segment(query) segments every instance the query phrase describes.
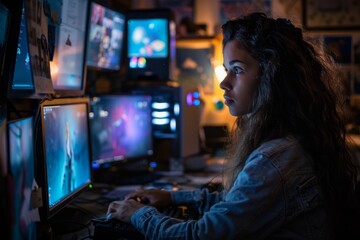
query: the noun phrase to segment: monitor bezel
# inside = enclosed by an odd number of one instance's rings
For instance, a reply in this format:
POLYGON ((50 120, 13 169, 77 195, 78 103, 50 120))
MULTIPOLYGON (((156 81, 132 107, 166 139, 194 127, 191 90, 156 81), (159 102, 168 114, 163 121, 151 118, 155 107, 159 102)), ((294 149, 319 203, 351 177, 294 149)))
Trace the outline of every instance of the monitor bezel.
POLYGON ((93 3, 101 6, 105 8, 105 10, 109 10, 119 14, 123 16, 122 17, 124 21, 123 30, 122 28, 123 33, 123 37, 119 55, 119 64, 118 68, 110 68, 98 66, 88 65, 87 61, 87 57, 86 55, 85 64, 87 68, 87 69, 95 71, 115 72, 120 71, 124 62, 125 57, 124 52, 126 37, 125 31, 126 25, 126 15, 125 11, 122 11, 118 9, 116 9, 101 2, 97 0, 91 0, 89 3, 88 17, 87 22, 87 30, 86 45, 87 49, 86 52, 88 55, 88 49, 90 36, 91 30, 90 32, 91 26, 91 16, 93 7, 93 3))
POLYGON ((86 190, 90 187, 93 182, 91 163, 92 163, 90 131, 89 127, 90 127, 89 123, 90 103, 89 98, 85 97, 79 98, 61 98, 49 100, 43 100, 39 105, 40 120, 39 121, 38 132, 40 136, 39 138, 41 142, 36 145, 42 149, 37 151, 38 155, 37 165, 36 170, 39 171, 35 174, 38 178, 39 185, 42 189, 42 197, 43 207, 40 208, 40 213, 41 219, 46 221, 51 219, 59 213, 63 209, 71 203, 78 195, 86 190), (74 104, 86 104, 87 118, 88 143, 89 155, 89 169, 90 177, 89 181, 85 183, 65 198, 55 204, 51 207, 49 206, 48 189, 48 184, 46 164, 47 164, 46 155, 45 149, 46 149, 44 126, 43 113, 44 115, 44 107, 48 106, 65 105, 71 105, 74 104))

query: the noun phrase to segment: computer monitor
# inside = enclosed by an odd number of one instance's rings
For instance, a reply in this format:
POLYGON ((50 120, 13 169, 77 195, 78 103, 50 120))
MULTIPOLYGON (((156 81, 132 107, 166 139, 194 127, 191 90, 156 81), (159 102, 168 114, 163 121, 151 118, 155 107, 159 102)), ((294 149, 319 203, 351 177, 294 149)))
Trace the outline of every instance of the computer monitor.
POLYGON ((6 106, 5 102, 0 101, 0 183, 2 183, 3 178, 7 173, 8 166, 7 163, 7 157, 8 159, 7 152, 7 123, 6 106))
POLYGON ((61 6, 61 22, 60 26, 55 28, 55 47, 52 61, 50 61, 50 65, 51 77, 55 94, 62 97, 69 96, 83 96, 84 94, 86 74, 86 66, 85 62, 86 54, 87 19, 88 9, 88 0, 79 0, 75 1, 71 0, 63 0, 61 6))
POLYGON ((127 52, 127 74, 129 80, 138 80, 166 81, 174 80, 173 77, 175 67, 174 63, 175 59, 175 34, 176 36, 175 24, 172 13, 170 9, 153 9, 149 10, 129 10, 126 14, 127 52))
MULTIPOLYGON (((5 50, 7 43, 8 35, 8 31, 9 19, 10 19, 9 15, 9 11, 4 5, 0 3, 0 78, 2 75, 3 67, 5 54, 5 50)), ((1 78, 0 81, 2 80, 1 78)))
POLYGON ((3 207, 8 206, 13 202, 8 193, 9 191, 9 185, 7 179, 9 179, 8 174, 8 160, 7 137, 7 126, 6 109, 5 105, 0 100, 0 192, 5 194, 1 198, 0 203, 2 207, 0 207, 0 216, 2 216, 4 224, 2 226, 2 232, 3 238, 7 239, 11 239, 11 232, 10 228, 11 226, 10 221, 11 217, 10 216, 9 207, 3 207))
MULTIPOLYGON (((38 162, 38 173, 39 183, 42 187, 43 197, 43 206, 41 210, 42 219, 47 220, 52 218, 60 213, 59 221, 63 218, 75 217, 75 213, 69 216, 64 208, 81 192, 89 187, 92 181, 91 172, 91 148, 89 134, 89 125, 88 121, 89 107, 89 98, 59 98, 61 99, 47 100, 40 103, 41 135, 42 144, 38 144, 42 149, 38 162)), ((81 221, 86 221, 86 219, 81 219, 81 221)), ((60 224, 53 224, 58 226, 60 224)))
POLYGON ((30 239, 36 239, 36 228, 35 217, 38 210, 32 207, 31 198, 32 189, 33 189, 35 169, 34 152, 34 132, 33 117, 27 117, 8 122, 8 135, 9 171, 12 178, 12 188, 10 191, 12 202, 10 213, 12 217, 11 231, 12 239, 23 239, 26 237, 30 239))
POLYGON ((125 162, 151 156, 153 152, 152 127, 151 120, 151 97, 146 95, 108 95, 91 98, 91 111, 90 118, 93 162, 93 169, 106 168, 118 162, 125 162))
MULTIPOLYGON (((33 98, 35 91, 33 77, 32 73, 29 53, 28 36, 26 16, 25 0, 22 4, 20 19, 16 26, 18 30, 17 40, 17 44, 14 50, 15 60, 13 71, 10 71, 9 76, 8 90, 7 97, 10 98, 33 98)), ((15 28, 15 22, 12 26, 15 28)))
POLYGON ((87 60, 86 62, 88 67, 100 70, 120 70, 123 45, 123 41, 125 24, 125 14, 105 6, 99 4, 95 2, 91 2, 88 24, 87 49, 87 60))

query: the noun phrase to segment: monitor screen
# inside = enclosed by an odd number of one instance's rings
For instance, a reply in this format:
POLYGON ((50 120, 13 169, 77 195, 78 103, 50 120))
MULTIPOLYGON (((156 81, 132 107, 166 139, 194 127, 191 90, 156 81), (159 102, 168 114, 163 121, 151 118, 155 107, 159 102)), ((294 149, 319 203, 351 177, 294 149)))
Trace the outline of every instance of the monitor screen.
POLYGON ((40 104, 41 113, 42 133, 43 150, 44 158, 43 164, 44 172, 43 184, 44 200, 46 215, 49 218, 68 203, 76 194, 88 187, 91 182, 91 146, 90 146, 88 117, 89 111, 89 98, 63 98, 49 101, 45 101, 40 104))
POLYGON ((7 41, 8 34, 9 16, 9 12, 7 8, 0 3, 0 77, 2 74, 3 65, 4 63, 5 49, 7 41))
POLYGON ((129 19, 127 23, 128 25, 128 57, 133 58, 138 58, 143 57, 144 59, 149 58, 163 58, 168 56, 168 46, 169 42, 168 35, 168 19, 161 19, 155 18, 153 19, 129 19))
MULTIPOLYGON (((8 159, 7 152, 7 113, 6 104, 0 101, 0 175, 1 179, 4 179, 3 177, 7 174, 8 167, 7 162, 7 157, 8 159)), ((1 187, 1 180, 0 181, 0 189, 1 187)))
POLYGON ((151 97, 143 95, 110 95, 106 96, 94 97, 91 102, 91 112, 90 116, 93 162, 93 168, 99 168, 102 164, 117 161, 121 161, 135 158, 139 158, 152 155, 153 153, 152 129, 151 122, 151 97))
POLYGON ((111 70, 118 70, 120 69, 123 41, 125 22, 125 15, 102 5, 92 2, 90 9, 88 25, 89 27, 88 31, 87 58, 87 66, 97 68, 111 70))
POLYGON ((34 220, 32 221, 33 212, 37 211, 32 208, 31 201, 31 191, 33 188, 35 168, 34 155, 34 145, 33 118, 29 117, 9 122, 8 125, 9 168, 13 181, 13 188, 11 192, 12 194, 11 198, 13 201, 11 212, 11 216, 13 216, 13 222, 11 230, 12 239, 23 239, 25 236, 31 239, 36 237, 35 227, 36 228, 34 220))
POLYGON ((175 55, 175 36, 176 32, 172 12, 167 9, 160 9, 156 10, 131 10, 127 12, 126 22, 127 42, 127 60, 128 78, 131 80, 149 80, 147 79, 166 81, 173 80, 173 74, 174 67, 173 63, 175 55))
POLYGON ((61 17, 61 22, 60 26, 56 28, 55 36, 55 46, 53 59, 50 63, 51 77, 54 89, 56 94, 62 96, 82 96, 84 92, 85 82, 86 35, 87 15, 88 0, 80 0, 76 1, 72 0, 62 0, 61 17))
MULTIPOLYGON (((13 78, 11 86, 11 90, 26 90, 33 91, 34 87, 33 78, 31 69, 29 52, 28 39, 27 24, 25 12, 25 3, 23 2, 20 25, 18 41, 16 52, 16 57, 13 78)), ((16 91, 13 91, 15 95, 16 91)))

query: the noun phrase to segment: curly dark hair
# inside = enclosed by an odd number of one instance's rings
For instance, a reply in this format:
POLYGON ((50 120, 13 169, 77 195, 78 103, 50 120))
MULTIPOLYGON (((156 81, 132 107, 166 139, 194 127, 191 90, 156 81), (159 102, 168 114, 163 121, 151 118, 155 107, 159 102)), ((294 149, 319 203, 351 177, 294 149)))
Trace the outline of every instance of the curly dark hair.
POLYGON ((358 172, 350 154, 346 140, 345 124, 341 111, 346 100, 342 91, 342 82, 336 76, 336 64, 320 49, 306 40, 301 29, 293 25, 289 20, 280 18, 276 19, 268 18, 264 13, 254 13, 242 18, 230 20, 222 26, 223 34, 223 48, 230 41, 235 39, 239 41, 242 48, 248 51, 260 64, 261 79, 253 100, 250 117, 246 115, 237 118, 233 133, 230 137, 227 155, 228 166, 225 170, 225 190, 230 188, 250 153, 267 140, 290 135, 295 136, 307 153, 311 155, 314 162, 315 170, 324 194, 327 207, 335 225, 344 220, 347 206, 354 206, 354 195, 358 172))

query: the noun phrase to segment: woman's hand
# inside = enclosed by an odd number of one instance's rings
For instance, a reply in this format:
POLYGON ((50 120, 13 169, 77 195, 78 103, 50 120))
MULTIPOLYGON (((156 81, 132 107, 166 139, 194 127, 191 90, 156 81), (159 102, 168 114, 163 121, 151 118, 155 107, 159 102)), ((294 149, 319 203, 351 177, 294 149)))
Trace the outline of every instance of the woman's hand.
POLYGON ((140 208, 145 206, 145 205, 139 202, 132 199, 127 199, 129 200, 111 202, 108 207, 107 213, 107 217, 117 219, 127 223, 131 223, 131 218, 134 213, 140 208))
POLYGON ((171 205, 172 203, 171 195, 169 191, 163 190, 152 189, 150 190, 138 190, 132 193, 125 197, 126 200, 133 199, 146 204, 156 207, 165 207, 171 205))

